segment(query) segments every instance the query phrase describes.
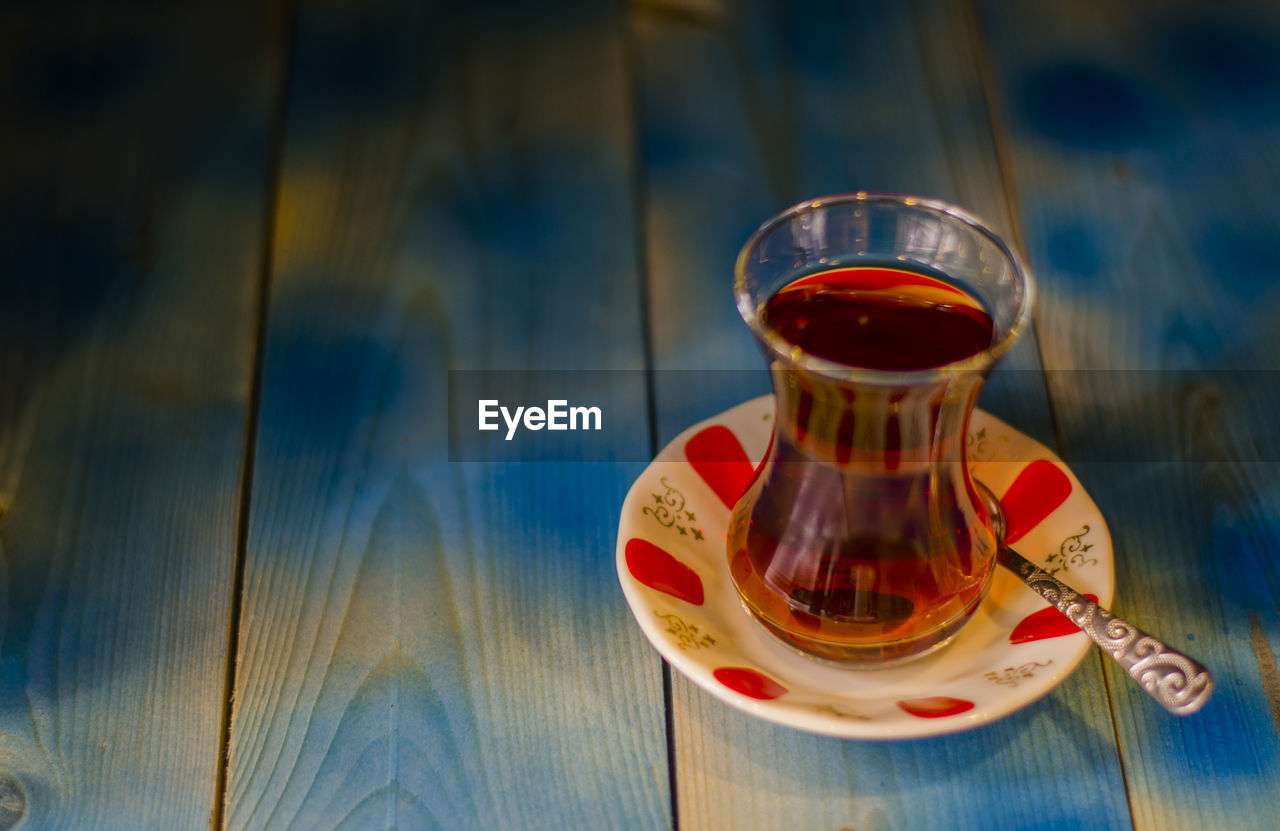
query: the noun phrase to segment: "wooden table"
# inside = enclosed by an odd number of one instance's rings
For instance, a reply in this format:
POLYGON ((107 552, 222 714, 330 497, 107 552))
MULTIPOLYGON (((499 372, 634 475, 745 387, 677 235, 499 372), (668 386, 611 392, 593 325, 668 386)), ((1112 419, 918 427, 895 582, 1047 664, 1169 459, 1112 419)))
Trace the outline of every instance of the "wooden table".
POLYGON ((1274 3, 840 2, 431 3, 412 0, 102 4, 10 2, 1 12, 0 315, 0 829, 859 829, 1277 829, 1280 788, 1280 424, 1280 10, 1274 3), (983 406, 1058 451, 1107 516, 1116 547, 1117 610, 1205 661, 1220 683, 1207 709, 1184 720, 1168 716, 1095 653, 1051 695, 1001 722, 950 737, 883 743, 827 739, 752 720, 667 670, 634 624, 618 586, 613 554, 621 497, 648 457, 686 426, 759 392, 729 373, 691 384, 680 370, 756 369, 760 360, 730 300, 733 255, 758 222, 801 198, 856 189, 917 193, 954 201, 988 217, 1023 248, 1041 286, 1035 325, 983 394, 983 406), (447 402, 450 370, 631 370, 599 403, 619 424, 604 461, 451 462, 447 402))

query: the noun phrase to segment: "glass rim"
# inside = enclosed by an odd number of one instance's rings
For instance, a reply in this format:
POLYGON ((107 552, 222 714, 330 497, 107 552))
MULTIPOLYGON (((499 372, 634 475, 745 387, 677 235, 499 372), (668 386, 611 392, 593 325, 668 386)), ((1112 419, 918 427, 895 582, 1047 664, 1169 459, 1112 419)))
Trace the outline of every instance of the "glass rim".
POLYGON ((960 373, 984 372, 992 367, 1015 343, 1030 319, 1035 297, 1035 279, 1019 253, 992 230, 989 223, 971 212, 942 200, 900 194, 865 192, 820 196, 795 204, 765 222, 745 242, 736 259, 734 273, 734 295, 739 314, 755 336, 776 356, 784 358, 799 369, 810 370, 838 380, 883 385, 913 385, 935 382, 960 373), (777 229, 799 217, 833 206, 858 203, 898 205, 946 216, 970 228, 992 243, 1002 257, 1006 259, 1023 288, 1021 303, 1008 329, 985 350, 947 364, 915 370, 885 370, 845 364, 808 353, 764 324, 746 283, 750 252, 758 249, 762 240, 777 229))

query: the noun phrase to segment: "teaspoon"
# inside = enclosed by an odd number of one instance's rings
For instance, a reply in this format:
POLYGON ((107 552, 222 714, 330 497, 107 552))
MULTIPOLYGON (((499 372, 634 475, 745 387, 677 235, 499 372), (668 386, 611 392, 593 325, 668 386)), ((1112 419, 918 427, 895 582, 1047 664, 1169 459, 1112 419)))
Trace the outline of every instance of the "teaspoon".
POLYGON ((1003 542, 1005 526, 1003 509, 997 497, 981 483, 977 483, 992 519, 998 542, 997 560, 1051 604, 1116 662, 1167 711, 1176 715, 1189 715, 1201 709, 1210 696, 1214 685, 1209 671, 1201 664, 1093 602, 1019 554, 1003 542))

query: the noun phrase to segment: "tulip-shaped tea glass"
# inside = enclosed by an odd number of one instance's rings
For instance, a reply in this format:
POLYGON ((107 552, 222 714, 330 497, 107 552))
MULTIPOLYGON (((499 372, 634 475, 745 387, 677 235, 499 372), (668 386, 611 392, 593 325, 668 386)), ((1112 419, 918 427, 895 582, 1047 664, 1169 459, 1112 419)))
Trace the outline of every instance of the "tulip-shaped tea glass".
POLYGON ((970 617, 988 591, 997 546, 991 518, 978 495, 966 464, 967 423, 986 376, 1029 320, 1033 290, 1032 279, 1015 252, 978 219, 953 206, 925 199, 863 193, 812 200, 791 208, 762 227, 747 243, 737 260, 735 290, 738 309, 765 352, 775 393, 774 433, 765 459, 733 511, 727 542, 731 577, 747 609, 776 636, 805 653, 855 666, 883 666, 920 656, 950 640, 970 617))

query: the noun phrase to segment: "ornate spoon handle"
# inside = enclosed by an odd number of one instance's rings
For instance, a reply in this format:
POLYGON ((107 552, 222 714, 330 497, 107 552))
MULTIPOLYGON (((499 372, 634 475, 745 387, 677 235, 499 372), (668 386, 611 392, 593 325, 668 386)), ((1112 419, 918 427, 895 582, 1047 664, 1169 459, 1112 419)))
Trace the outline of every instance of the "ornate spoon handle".
POLYGON ((1007 546, 1000 544, 997 557, 999 562, 1018 576, 1024 583, 1043 597, 1124 668, 1133 679, 1168 711, 1176 715, 1187 715, 1198 711, 1208 699, 1213 689, 1213 680, 1207 669, 1199 663, 1084 597, 1007 546))

